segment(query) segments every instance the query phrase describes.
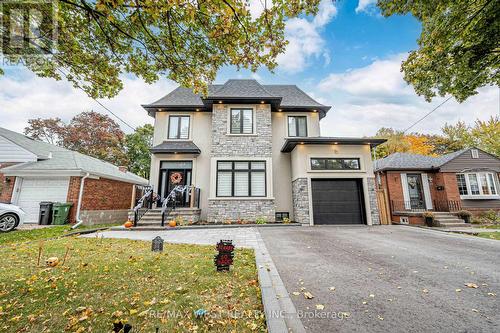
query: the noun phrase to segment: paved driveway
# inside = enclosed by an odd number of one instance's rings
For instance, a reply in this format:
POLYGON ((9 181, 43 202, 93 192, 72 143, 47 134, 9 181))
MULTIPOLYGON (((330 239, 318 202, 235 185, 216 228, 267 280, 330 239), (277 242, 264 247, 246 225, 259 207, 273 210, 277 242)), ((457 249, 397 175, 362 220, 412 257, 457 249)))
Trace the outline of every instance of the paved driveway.
POLYGON ((301 319, 309 332, 500 332, 500 241, 475 238, 471 236, 449 234, 402 226, 352 227, 318 227, 309 228, 260 228, 260 232, 297 309, 311 316, 317 304, 324 305, 324 317, 328 312, 349 313, 349 317, 342 319, 301 319), (291 294, 299 291, 302 286, 316 297, 311 300, 291 294), (464 283, 475 283, 479 288, 467 288, 464 283), (332 292, 329 287, 336 287, 332 292))

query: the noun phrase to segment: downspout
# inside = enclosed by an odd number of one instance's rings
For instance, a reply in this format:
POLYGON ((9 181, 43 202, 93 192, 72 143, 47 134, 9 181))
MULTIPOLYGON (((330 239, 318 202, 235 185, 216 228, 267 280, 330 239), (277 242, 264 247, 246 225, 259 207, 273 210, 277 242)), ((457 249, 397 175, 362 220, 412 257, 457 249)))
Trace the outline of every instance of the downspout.
POLYGON ((80 226, 83 222, 80 218, 81 205, 83 196, 83 192, 85 180, 87 178, 91 175, 87 172, 85 176, 83 177, 82 177, 80 185, 78 201, 77 205, 76 220, 77 223, 70 228, 73 229, 74 229, 80 226))

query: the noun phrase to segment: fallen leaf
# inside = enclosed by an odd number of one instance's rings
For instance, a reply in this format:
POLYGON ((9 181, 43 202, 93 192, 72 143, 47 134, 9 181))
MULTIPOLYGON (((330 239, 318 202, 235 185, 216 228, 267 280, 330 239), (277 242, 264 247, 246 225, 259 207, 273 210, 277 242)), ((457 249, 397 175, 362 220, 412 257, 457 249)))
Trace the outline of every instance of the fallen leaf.
POLYGON ((336 288, 332 286, 332 287, 329 288, 330 291, 335 291, 336 289, 336 288))
POLYGON ((480 312, 476 309, 472 309, 470 310, 477 313, 480 312))
POLYGON ((311 294, 312 293, 306 291, 306 292, 303 293, 303 294, 306 299, 311 299, 315 297, 311 294))
POLYGON ((426 289, 423 289, 422 291, 423 293, 427 293, 430 292, 426 289))
POLYGON ((320 304, 317 304, 316 307, 317 310, 323 310, 324 309, 324 305, 320 304))
POLYGON ((458 288, 454 290, 457 292, 461 292, 463 290, 459 288, 458 288))
POLYGON ((370 294, 369 297, 374 298, 376 296, 374 294, 370 294))
POLYGON ((296 292, 292 292, 293 295, 295 296, 299 296, 300 294, 301 293, 294 291, 296 292))
POLYGON ((490 293, 492 292, 488 293, 489 296, 496 296, 496 293, 490 293))
POLYGON ((478 285, 474 283, 466 283, 465 286, 467 286, 469 288, 478 288, 478 285))
POLYGON ((378 315, 378 319, 380 320, 384 320, 384 318, 382 316, 378 315))

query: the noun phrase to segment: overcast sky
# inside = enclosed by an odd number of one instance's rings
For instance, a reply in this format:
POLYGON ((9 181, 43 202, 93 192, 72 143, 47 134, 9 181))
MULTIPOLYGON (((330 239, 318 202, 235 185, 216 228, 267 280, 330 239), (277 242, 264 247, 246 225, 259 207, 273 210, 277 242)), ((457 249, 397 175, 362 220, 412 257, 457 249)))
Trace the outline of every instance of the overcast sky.
MULTIPOLYGON (((221 70, 215 83, 223 83, 230 78, 254 78, 265 84, 295 84, 325 105, 329 105, 333 108, 322 121, 322 136, 357 136, 372 135, 381 127, 406 128, 445 99, 437 98, 428 103, 414 93, 412 87, 405 84, 400 71, 400 64, 410 51, 417 48, 416 41, 420 32, 420 24, 411 16, 383 18, 374 4, 376 0, 347 0, 334 2, 323 0, 317 16, 291 19, 286 24, 286 34, 290 42, 286 52, 278 58, 279 65, 274 74, 264 70, 253 73, 227 68, 221 70)), ((109 114, 90 98, 67 82, 37 77, 27 70, 20 67, 3 67, 7 73, 0 77, 0 126, 21 132, 30 118, 59 117, 66 121, 82 111, 91 110, 109 114)), ((471 123, 477 118, 485 119, 500 112, 500 89, 496 87, 486 87, 481 89, 479 94, 460 104, 452 99, 412 130, 427 133, 438 133, 443 125, 461 120, 471 123)), ((176 87, 176 83, 163 79, 150 86, 135 77, 123 77, 125 87, 118 96, 110 100, 99 100, 107 107, 134 126, 153 122, 140 105, 155 101, 176 87)), ((258 14, 261 9, 261 1, 251 0, 252 13, 258 14)), ((121 124, 124 131, 130 132, 129 128, 121 124)))

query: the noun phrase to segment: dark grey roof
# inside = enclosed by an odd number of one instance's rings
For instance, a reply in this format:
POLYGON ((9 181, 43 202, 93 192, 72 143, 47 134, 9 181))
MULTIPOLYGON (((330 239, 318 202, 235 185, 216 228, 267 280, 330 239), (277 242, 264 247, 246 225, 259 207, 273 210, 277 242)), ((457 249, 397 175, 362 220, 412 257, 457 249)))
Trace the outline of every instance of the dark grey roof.
POLYGON ((341 137, 306 137, 302 138, 290 138, 286 139, 284 144, 281 149, 281 152, 291 152, 298 145, 336 145, 334 144, 343 145, 368 145, 372 148, 387 141, 386 139, 375 139, 363 138, 341 137))
POLYGON ((120 171, 118 167, 109 163, 77 152, 36 140, 15 132, 0 127, 0 135, 38 156, 38 161, 17 164, 13 166, 2 169, 2 172, 9 175, 15 175, 20 172, 41 173, 49 171, 77 171, 112 179, 138 184, 148 184, 147 180, 132 173, 120 171))
POLYGON ((200 154, 201 150, 191 141, 165 141, 149 150, 154 154, 163 153, 171 154, 175 153, 186 154, 200 154))
POLYGON ((393 170, 421 170, 436 169, 468 150, 469 149, 464 149, 452 153, 437 157, 405 153, 394 153, 382 159, 374 160, 374 170, 377 171, 392 169, 393 170))
POLYGON ((178 107, 191 108, 202 107, 207 106, 207 101, 217 99, 252 99, 275 100, 280 108, 314 108, 326 112, 331 108, 316 101, 295 85, 261 85, 257 80, 251 80, 228 80, 224 85, 209 85, 208 90, 208 96, 204 97, 194 93, 190 88, 179 87, 160 99, 150 104, 142 106, 148 110, 162 108, 174 108, 178 107))
POLYGON ((243 97, 248 98, 254 98, 273 99, 279 97, 272 94, 266 90, 265 86, 261 85, 255 80, 239 80, 231 79, 210 94, 209 94, 208 98, 214 98, 212 99, 223 98, 239 98, 243 97))

